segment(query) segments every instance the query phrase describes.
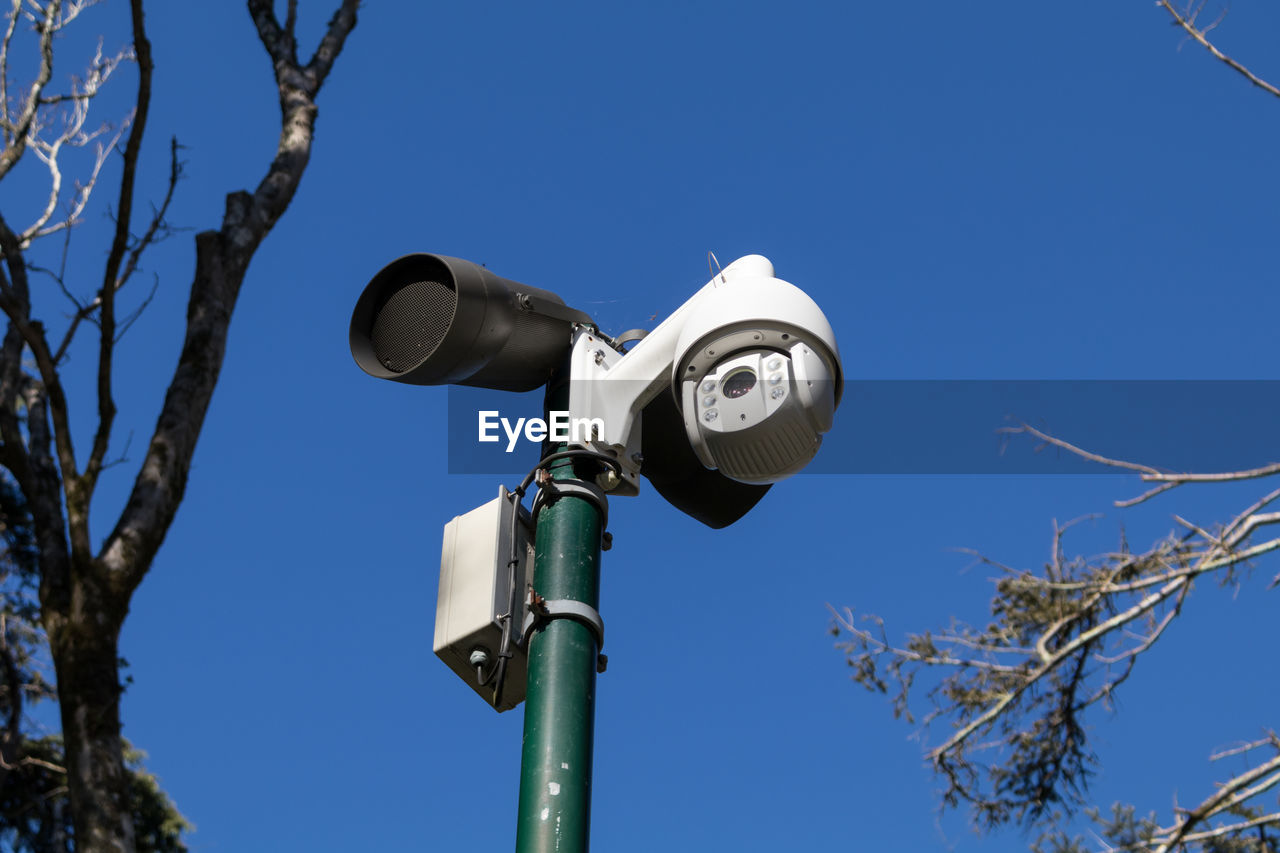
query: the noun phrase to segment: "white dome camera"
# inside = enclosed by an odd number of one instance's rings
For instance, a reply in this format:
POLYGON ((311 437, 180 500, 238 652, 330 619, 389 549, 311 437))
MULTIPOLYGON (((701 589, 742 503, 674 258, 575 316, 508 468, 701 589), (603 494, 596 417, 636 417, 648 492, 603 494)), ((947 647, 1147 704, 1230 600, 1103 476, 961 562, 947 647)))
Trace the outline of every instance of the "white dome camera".
POLYGON ((672 380, 689 441, 701 463, 741 483, 770 484, 798 473, 816 456, 823 434, 830 430, 842 387, 839 356, 831 325, 813 300, 798 288, 772 276, 772 269, 748 267, 729 280, 704 291, 683 324, 677 341, 672 380))
POLYGON ((842 391, 842 371, 832 326, 816 303, 798 287, 776 278, 770 260, 750 254, 725 267, 651 332, 622 336, 639 342, 627 351, 588 328, 576 331, 570 357, 569 413, 590 426, 590 437, 579 444, 617 459, 619 470, 602 473, 599 485, 612 494, 636 495, 642 474, 672 505, 716 529, 732 523, 749 511, 771 485, 800 471, 813 459, 831 425, 842 391))

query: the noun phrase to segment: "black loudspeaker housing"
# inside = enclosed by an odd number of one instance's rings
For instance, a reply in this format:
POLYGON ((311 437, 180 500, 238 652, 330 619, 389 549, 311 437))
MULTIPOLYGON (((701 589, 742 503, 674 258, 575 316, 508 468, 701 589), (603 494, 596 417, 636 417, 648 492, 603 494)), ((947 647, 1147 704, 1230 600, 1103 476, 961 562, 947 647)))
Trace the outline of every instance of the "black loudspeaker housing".
POLYGON ((443 255, 416 253, 394 260, 375 275, 359 297, 352 316, 349 334, 350 349, 358 367, 374 377, 418 385, 456 384, 518 392, 534 390, 546 383, 552 372, 562 364, 570 348, 573 323, 590 323, 590 316, 566 306, 556 294, 497 276, 479 264, 443 255))

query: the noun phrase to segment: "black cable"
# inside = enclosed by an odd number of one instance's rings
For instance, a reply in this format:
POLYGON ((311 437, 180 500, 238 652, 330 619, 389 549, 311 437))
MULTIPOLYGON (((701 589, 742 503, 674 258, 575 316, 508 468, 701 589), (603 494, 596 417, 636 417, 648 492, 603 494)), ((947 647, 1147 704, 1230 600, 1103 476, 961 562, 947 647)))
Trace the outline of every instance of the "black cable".
POLYGON ((521 495, 517 494, 511 502, 511 547, 507 569, 508 587, 507 608, 503 618, 502 636, 494 672, 494 707, 498 708, 501 703, 505 680, 507 662, 512 655, 510 648, 516 604, 516 567, 519 562, 518 550, 520 539, 518 532, 520 522, 521 495))
POLYGON ((572 448, 567 450, 555 452, 542 458, 539 463, 524 479, 514 493, 522 498, 529 486, 534 480, 538 471, 544 469, 548 463, 574 457, 595 459, 609 466, 621 477, 624 473, 620 462, 614 457, 604 453, 583 448, 572 448))
MULTIPOLYGON (((494 685, 494 708, 500 707, 505 681, 507 663, 512 656, 511 647, 517 593, 515 569, 519 562, 518 548, 520 539, 517 535, 523 496, 536 478, 538 471, 543 470, 549 463, 572 458, 590 458, 608 465, 621 477, 624 473, 621 464, 613 457, 607 454, 582 448, 571 448, 544 456, 512 493, 516 497, 511 502, 511 549, 508 562, 508 592, 507 611, 503 618, 503 627, 497 663, 490 675, 494 685)), ((486 686, 490 679, 480 680, 480 686, 486 686)))
POLYGON ((483 662, 475 664, 477 676, 477 682, 478 686, 487 686, 492 680, 498 668, 496 663, 487 676, 483 674, 483 662))
POLYGON ((518 495, 512 502, 511 537, 512 541, 507 570, 508 584, 507 611, 503 619, 503 631, 495 669, 494 704, 495 708, 501 704, 502 694, 505 683, 507 664, 512 655, 511 646, 517 594, 516 581, 516 567, 519 561, 517 550, 520 540, 517 527, 520 523, 520 513, 521 501, 518 495))
MULTIPOLYGON (((494 707, 499 708, 501 704, 502 696, 505 683, 506 665, 508 658, 500 656, 497 664, 495 668, 494 701, 494 707)), ((508 629, 504 629, 504 634, 508 629)))

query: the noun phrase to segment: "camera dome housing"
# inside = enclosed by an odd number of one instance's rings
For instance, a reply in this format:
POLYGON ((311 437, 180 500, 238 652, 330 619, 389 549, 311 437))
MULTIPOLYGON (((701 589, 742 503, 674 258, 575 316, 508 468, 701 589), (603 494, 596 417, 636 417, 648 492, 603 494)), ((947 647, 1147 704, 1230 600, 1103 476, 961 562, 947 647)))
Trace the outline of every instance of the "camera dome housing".
POLYGON ((818 452, 823 434, 830 430, 843 385, 838 349, 830 323, 815 302, 796 286, 768 275, 741 275, 703 292, 680 329, 671 379, 691 446, 702 463, 741 483, 768 484, 787 478, 805 467, 818 452))

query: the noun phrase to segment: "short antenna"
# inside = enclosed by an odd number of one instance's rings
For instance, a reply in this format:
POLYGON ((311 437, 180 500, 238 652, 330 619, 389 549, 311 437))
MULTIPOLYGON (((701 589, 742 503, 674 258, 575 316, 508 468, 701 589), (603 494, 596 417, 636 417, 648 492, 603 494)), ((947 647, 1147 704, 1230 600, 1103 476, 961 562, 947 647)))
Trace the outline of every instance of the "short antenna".
POLYGON ((728 283, 724 276, 723 271, 718 260, 714 254, 715 252, 708 250, 708 264, 713 280, 718 276, 723 283, 728 283))

